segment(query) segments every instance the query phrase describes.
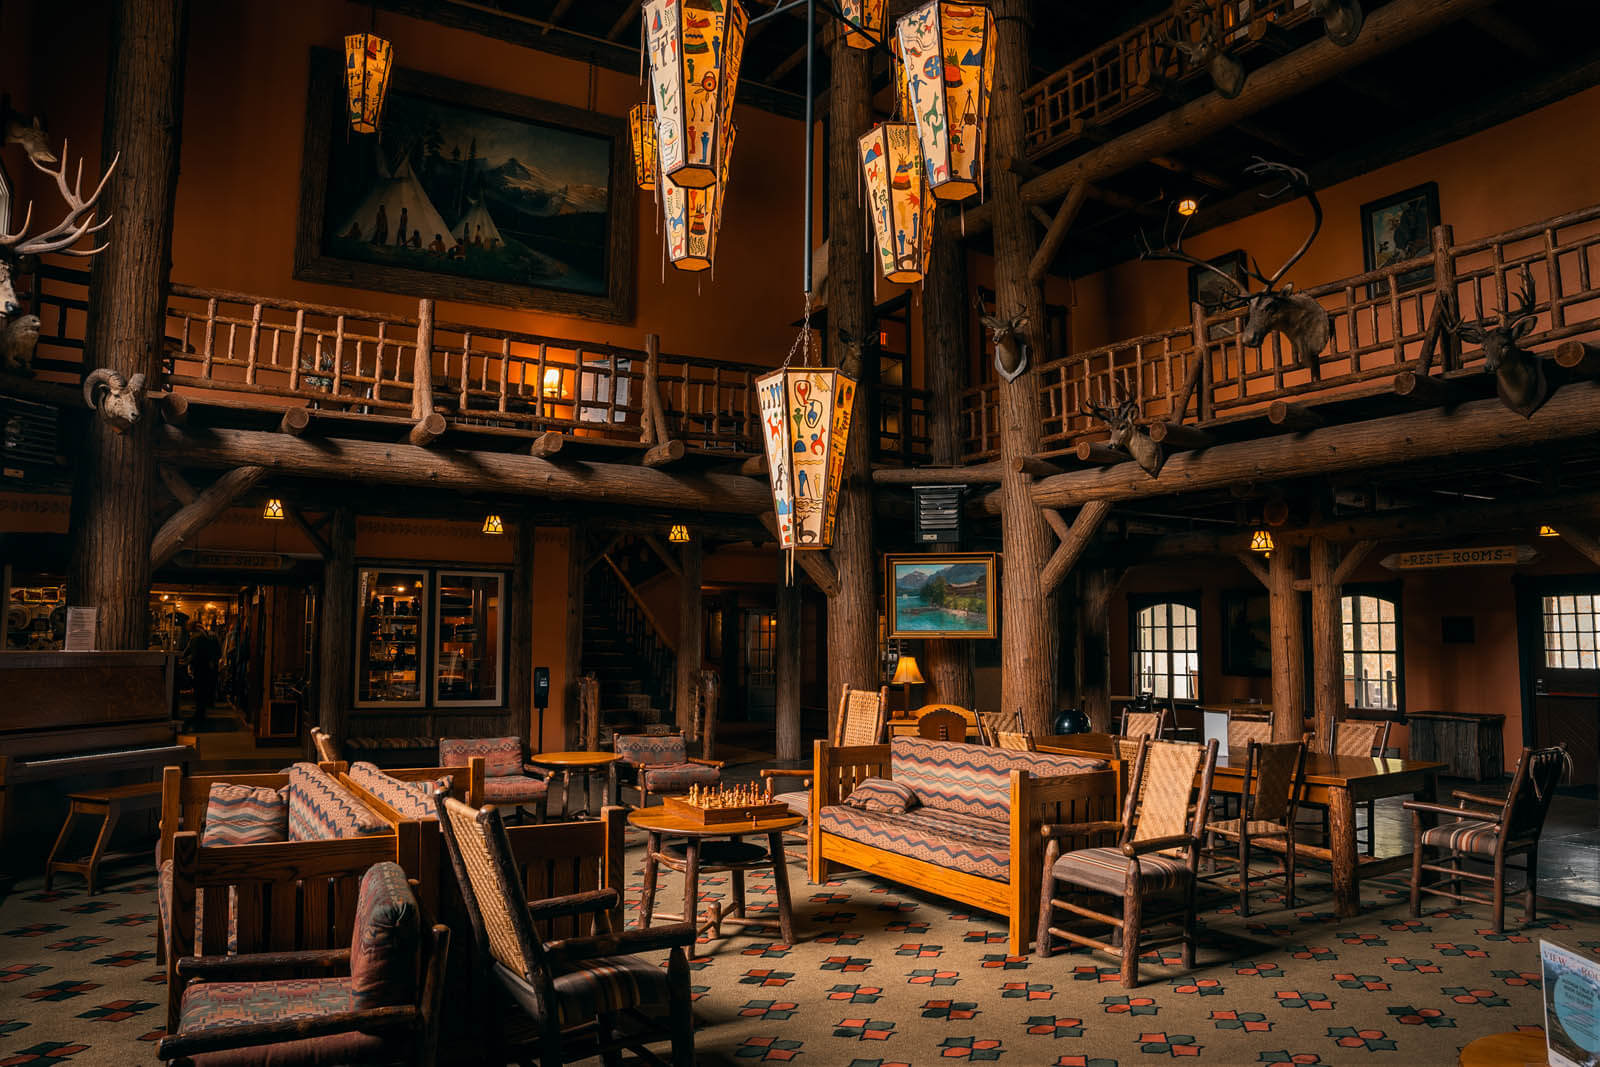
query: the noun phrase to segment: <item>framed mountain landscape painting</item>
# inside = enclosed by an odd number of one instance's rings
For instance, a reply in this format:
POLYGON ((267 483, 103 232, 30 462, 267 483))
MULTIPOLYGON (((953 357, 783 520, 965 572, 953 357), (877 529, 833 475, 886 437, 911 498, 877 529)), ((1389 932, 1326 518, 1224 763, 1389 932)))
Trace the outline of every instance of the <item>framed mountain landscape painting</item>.
POLYGON ((886 554, 886 589, 888 638, 993 638, 996 633, 996 553, 912 554, 886 554))
POLYGON ((632 319, 634 189, 625 120, 402 69, 394 71, 377 136, 348 134, 341 53, 313 49, 295 274, 296 278, 439 298, 533 309, 621 323, 632 319))

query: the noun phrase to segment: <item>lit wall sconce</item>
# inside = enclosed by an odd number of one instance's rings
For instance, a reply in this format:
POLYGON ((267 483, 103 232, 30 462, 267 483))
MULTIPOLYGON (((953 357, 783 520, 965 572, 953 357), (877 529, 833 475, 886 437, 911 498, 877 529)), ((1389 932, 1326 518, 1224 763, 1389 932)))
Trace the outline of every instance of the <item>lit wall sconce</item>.
POLYGON ((688 543, 690 540, 690 534, 686 525, 682 524, 673 524, 670 528, 668 539, 670 543, 688 543))
POLYGON ((497 536, 505 533, 503 521, 500 515, 492 513, 486 516, 482 526, 482 534, 489 535, 497 536))
POLYGON ((285 513, 282 501, 278 498, 270 498, 266 504, 263 513, 263 518, 267 520, 281 521, 285 519, 285 513))
POLYGON ((1538 530, 1538 537, 1559 537, 1558 533, 1552 526, 1545 524, 1541 524, 1538 530))
POLYGON ((1180 199, 1177 204, 1176 208, 1178 215, 1186 217, 1192 216, 1198 212, 1198 203, 1197 199, 1191 196, 1187 196, 1180 199))
POLYGON ((542 383, 542 389, 544 397, 554 397, 559 398, 562 394, 562 372, 557 368, 550 368, 545 371, 542 383))
POLYGON ((1269 558, 1274 548, 1274 543, 1270 532, 1264 528, 1255 530, 1252 534, 1250 544, 1250 551, 1262 554, 1264 558, 1269 558))

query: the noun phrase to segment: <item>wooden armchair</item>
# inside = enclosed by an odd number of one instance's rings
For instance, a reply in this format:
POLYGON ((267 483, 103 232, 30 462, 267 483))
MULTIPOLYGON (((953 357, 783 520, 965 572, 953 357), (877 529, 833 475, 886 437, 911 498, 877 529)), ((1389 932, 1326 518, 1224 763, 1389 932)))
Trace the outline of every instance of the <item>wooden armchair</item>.
POLYGON ((983 744, 993 747, 999 747, 998 735, 1003 732, 1013 732, 1021 730, 1020 716, 1016 713, 990 712, 977 712, 976 716, 978 721, 980 737, 983 744))
POLYGON ((1410 893, 1410 916, 1418 917, 1422 892, 1491 906, 1495 933, 1503 933, 1507 858, 1519 855, 1524 857, 1522 869, 1525 873, 1524 903, 1525 923, 1535 921, 1539 838, 1559 781, 1571 762, 1564 745, 1538 749, 1524 749, 1517 762, 1510 787, 1504 797, 1487 796, 1465 791, 1454 791, 1458 806, 1411 800, 1402 803, 1412 814, 1414 841, 1410 893), (1462 879, 1492 885, 1492 897, 1475 896, 1463 891, 1462 879), (1424 830, 1422 815, 1451 816, 1453 820, 1424 830), (1468 859, 1492 866, 1490 874, 1463 868, 1468 859), (1424 863, 1426 849, 1437 849, 1444 854, 1439 864, 1424 863), (1445 876, 1440 882, 1426 885, 1421 882, 1424 870, 1445 876))
POLYGON ((1288 907, 1295 907, 1295 833, 1296 811, 1304 786, 1305 742, 1271 744, 1252 741, 1248 743, 1243 817, 1210 822, 1207 829, 1211 845, 1206 852, 1213 862, 1219 853, 1214 840, 1220 836, 1237 844, 1240 915, 1249 916, 1250 859, 1252 844, 1276 841, 1283 854, 1280 867, 1259 877, 1255 881, 1283 876, 1288 907))
POLYGON ((439 738, 439 764, 447 766, 467 766, 472 758, 482 757, 483 775, 480 785, 483 802, 514 808, 520 820, 524 805, 532 807, 538 820, 542 823, 548 816, 548 780, 545 771, 525 761, 523 743, 518 736, 485 738, 439 738))
POLYGON ((502 1027, 517 1013, 531 1026, 530 1042, 543 1067, 601 1055, 607 1063, 620 1062, 616 1053, 626 1048, 650 1062, 662 1062, 643 1045, 670 1036, 674 1067, 692 1067, 694 1061, 693 1022, 686 948, 695 942, 695 925, 687 922, 641 930, 614 930, 612 919, 621 902, 615 886, 528 901, 505 826, 494 806, 476 809, 439 794, 439 818, 468 913, 480 967, 501 1004, 489 1016, 502 1027), (589 917, 593 933, 545 942, 534 923, 574 922, 589 917), (633 953, 670 950, 666 969, 633 953))
POLYGON ((919 716, 917 723, 918 734, 921 738, 942 741, 965 741, 967 737, 968 720, 957 711, 943 708, 937 708, 919 716))
POLYGON ((686 735, 680 733, 660 735, 634 734, 615 736, 614 751, 619 758, 608 766, 612 797, 621 804, 622 788, 630 786, 639 791, 639 807, 648 807, 650 794, 685 794, 692 785, 711 786, 720 782, 723 761, 688 756, 686 735))
MULTIPOLYGON (((847 685, 842 689, 838 712, 832 723, 829 747, 854 747, 878 745, 882 742, 887 714, 887 687, 882 687, 877 691, 852 689, 847 685)), ((767 779, 799 779, 803 785, 801 789, 776 794, 776 800, 786 803, 794 814, 809 817, 811 810, 810 795, 813 767, 788 769, 761 769, 760 776, 767 779)), ((806 832, 803 828, 795 832, 803 838, 806 832)))
POLYGON ((245 1067, 252 1064, 399 1063, 431 1066, 435 1060, 450 930, 437 924, 424 934, 418 904, 402 869, 392 862, 371 866, 361 881, 351 948, 190 957, 177 961, 178 972, 190 981, 184 990, 177 1031, 161 1039, 157 1054, 162 1059, 196 1067, 245 1067))
POLYGON ((1139 953, 1159 945, 1181 942, 1183 967, 1194 966, 1197 864, 1202 847, 1217 749, 1214 739, 1204 746, 1143 738, 1134 761, 1121 820, 1045 825, 1040 830, 1046 839, 1037 936, 1039 955, 1049 958, 1055 936, 1121 957, 1121 983, 1128 988, 1138 984, 1139 953), (1057 910, 1113 927, 1112 943, 1052 925, 1057 910), (1122 898, 1121 915, 1101 912, 1056 895, 1058 885, 1075 895, 1087 892, 1122 898), (1118 835, 1118 846, 1081 848, 1061 853, 1062 840, 1082 840, 1113 832, 1118 835), (1177 921, 1179 933, 1154 942, 1145 938, 1145 929, 1157 923, 1177 921), (1146 897, 1178 897, 1178 906, 1161 914, 1145 913, 1146 897), (1191 807, 1190 798, 1198 778, 1198 802, 1191 807))

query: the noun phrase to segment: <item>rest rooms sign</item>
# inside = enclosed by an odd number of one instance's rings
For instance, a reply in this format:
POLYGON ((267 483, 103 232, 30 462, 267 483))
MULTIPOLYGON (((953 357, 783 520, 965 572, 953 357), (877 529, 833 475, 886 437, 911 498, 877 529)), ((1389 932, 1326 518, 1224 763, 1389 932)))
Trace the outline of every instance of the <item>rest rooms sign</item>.
POLYGON ((1395 553, 1385 557, 1380 564, 1392 570, 1443 568, 1467 566, 1515 565, 1531 561, 1538 554, 1532 547, 1524 545, 1486 546, 1424 550, 1395 553))

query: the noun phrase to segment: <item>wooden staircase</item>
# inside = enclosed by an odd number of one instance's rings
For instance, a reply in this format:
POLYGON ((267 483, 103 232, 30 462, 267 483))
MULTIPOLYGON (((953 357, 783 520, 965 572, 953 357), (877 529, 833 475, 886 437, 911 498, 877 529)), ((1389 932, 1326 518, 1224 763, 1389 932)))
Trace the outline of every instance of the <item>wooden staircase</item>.
POLYGON ((600 728, 602 745, 616 732, 642 732, 653 723, 673 723, 675 651, 636 589, 665 568, 644 544, 625 539, 612 546, 589 571, 585 583, 582 671, 594 674, 600 684, 600 728))

